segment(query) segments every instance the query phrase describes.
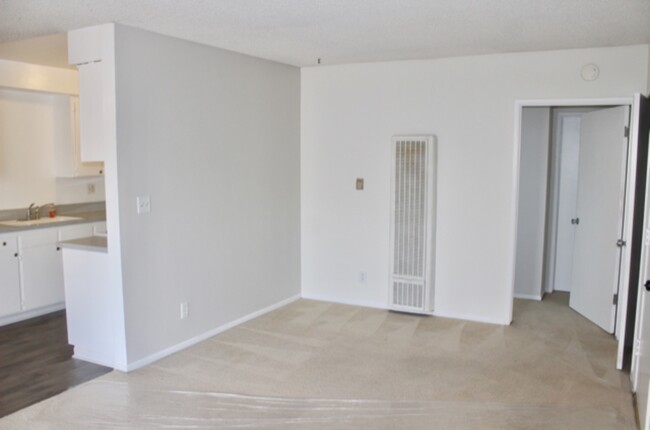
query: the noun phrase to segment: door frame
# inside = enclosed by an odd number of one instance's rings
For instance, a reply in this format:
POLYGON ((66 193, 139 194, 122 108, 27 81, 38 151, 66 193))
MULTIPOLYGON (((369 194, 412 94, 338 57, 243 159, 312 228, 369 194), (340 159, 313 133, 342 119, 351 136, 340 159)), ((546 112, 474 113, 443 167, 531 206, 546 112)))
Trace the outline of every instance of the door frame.
MULTIPOLYGON (((641 246, 639 258, 640 262, 639 275, 638 273, 636 312, 634 324, 632 362, 631 360, 630 378, 632 387, 632 391, 636 393, 638 388, 639 364, 638 362, 640 349, 645 349, 645 345, 641 345, 637 336, 641 323, 641 317, 646 310, 644 309, 647 304, 645 300, 641 300, 641 296, 647 292, 644 289, 644 281, 650 277, 647 268, 646 261, 650 256, 648 253, 650 244, 650 199, 648 196, 650 193, 650 155, 648 155, 648 162, 645 173, 646 181, 646 188, 644 194, 645 200, 643 210, 643 219, 642 232, 643 242, 641 246)), ((642 94, 635 94, 631 116, 632 120, 630 124, 630 142, 634 142, 638 145, 640 137, 642 117, 641 116, 641 98, 650 99, 650 93, 647 97, 642 94)), ((646 423, 642 423, 646 428, 650 428, 650 415, 646 410, 646 423)), ((646 116, 646 121, 650 121, 646 116)), ((647 129, 648 128, 644 128, 644 133, 647 129)), ((648 402, 650 407, 650 399, 648 402)))
MULTIPOLYGON (((636 117, 638 107, 634 104, 634 96, 630 97, 594 98, 550 99, 528 99, 515 100, 514 119, 514 129, 513 174, 513 203, 512 207, 513 233, 511 245, 511 265, 510 270, 511 276, 509 310, 509 317, 511 322, 513 317, 514 290, 515 280, 517 234, 518 228, 517 224, 519 205, 519 193, 522 120, 523 108, 528 107, 579 107, 596 106, 611 107, 625 105, 630 106, 630 118, 632 119, 636 117)), ((637 155, 637 145, 628 145, 627 171, 623 231, 623 240, 630 244, 632 243, 632 226, 634 211, 634 204, 637 155)), ((619 275, 619 287, 615 329, 614 334, 619 342, 624 342, 624 338, 620 334, 625 332, 630 267, 631 245, 623 248, 621 260, 621 269, 619 275)), ((622 368, 622 356, 617 361, 617 368, 622 368)), ((634 124, 630 120, 630 130, 634 130, 634 124)))

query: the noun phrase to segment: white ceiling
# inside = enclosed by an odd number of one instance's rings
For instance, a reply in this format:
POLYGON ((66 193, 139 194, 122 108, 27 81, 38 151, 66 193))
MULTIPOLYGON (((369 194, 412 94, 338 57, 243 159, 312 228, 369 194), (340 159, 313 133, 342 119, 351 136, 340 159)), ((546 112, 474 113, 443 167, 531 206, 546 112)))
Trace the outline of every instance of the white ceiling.
POLYGON ((109 22, 115 22, 298 66, 314 65, 320 57, 323 64, 431 58, 494 53, 650 43, 650 0, 63 0, 53 1, 31 0, 0 0, 0 42, 8 42, 65 32, 72 29, 109 22))

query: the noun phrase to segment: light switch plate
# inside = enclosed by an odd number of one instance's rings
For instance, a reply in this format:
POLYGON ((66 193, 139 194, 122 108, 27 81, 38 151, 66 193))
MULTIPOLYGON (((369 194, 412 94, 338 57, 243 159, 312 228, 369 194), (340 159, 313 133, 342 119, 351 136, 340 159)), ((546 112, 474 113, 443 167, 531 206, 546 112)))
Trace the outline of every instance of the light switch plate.
POLYGON ((137 208, 137 212, 138 214, 149 213, 151 210, 150 196, 140 196, 136 198, 137 208))

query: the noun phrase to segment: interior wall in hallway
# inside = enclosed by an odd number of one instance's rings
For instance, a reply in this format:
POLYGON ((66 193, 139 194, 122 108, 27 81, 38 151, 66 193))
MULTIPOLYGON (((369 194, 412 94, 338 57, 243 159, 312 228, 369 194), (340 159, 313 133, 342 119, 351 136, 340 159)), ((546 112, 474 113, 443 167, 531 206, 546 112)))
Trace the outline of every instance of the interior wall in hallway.
POLYGON ((527 107, 522 109, 522 129, 520 157, 519 192, 515 273, 515 297, 541 300, 543 285, 542 286, 546 219, 550 132, 550 107, 527 107))

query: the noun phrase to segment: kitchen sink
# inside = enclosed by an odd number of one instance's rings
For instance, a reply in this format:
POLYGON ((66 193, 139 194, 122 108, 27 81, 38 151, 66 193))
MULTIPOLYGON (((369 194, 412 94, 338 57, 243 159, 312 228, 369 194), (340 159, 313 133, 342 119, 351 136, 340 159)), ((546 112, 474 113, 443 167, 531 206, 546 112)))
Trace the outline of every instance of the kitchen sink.
POLYGON ((0 221, 0 225, 16 227, 25 227, 42 225, 47 224, 51 224, 79 220, 83 219, 79 217, 67 216, 58 216, 51 218, 43 218, 31 220, 16 220, 0 221))

